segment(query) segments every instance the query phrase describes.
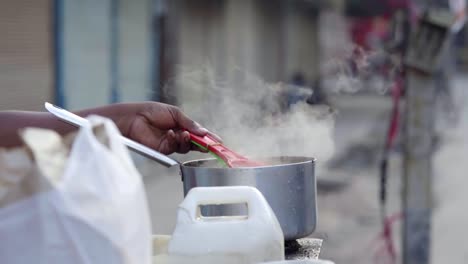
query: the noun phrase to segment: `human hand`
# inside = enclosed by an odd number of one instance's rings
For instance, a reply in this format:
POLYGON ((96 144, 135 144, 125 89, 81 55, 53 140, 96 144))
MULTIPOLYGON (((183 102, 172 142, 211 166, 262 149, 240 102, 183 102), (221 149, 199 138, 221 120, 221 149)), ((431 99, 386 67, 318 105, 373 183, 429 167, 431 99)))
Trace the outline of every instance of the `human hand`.
POLYGON ((190 142, 190 137, 189 132, 199 136, 204 136, 208 134, 221 141, 219 137, 201 126, 186 115, 177 107, 166 104, 154 102, 142 102, 144 103, 122 104, 115 104, 110 106, 113 110, 111 115, 123 135, 141 143, 164 154, 170 154, 174 152, 181 153, 186 153, 191 150, 197 150, 202 151, 190 142))

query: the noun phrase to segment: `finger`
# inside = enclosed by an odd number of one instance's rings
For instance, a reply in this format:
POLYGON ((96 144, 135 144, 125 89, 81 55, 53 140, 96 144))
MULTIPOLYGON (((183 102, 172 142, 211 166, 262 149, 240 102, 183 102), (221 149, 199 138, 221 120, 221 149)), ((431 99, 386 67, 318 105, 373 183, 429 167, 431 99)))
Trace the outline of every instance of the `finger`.
POLYGON ((181 111, 177 108, 176 117, 176 122, 183 128, 196 135, 201 136, 205 136, 208 132, 208 130, 193 120, 191 119, 181 111))
POLYGON ((186 153, 191 150, 199 151, 207 154, 208 150, 200 147, 192 142, 190 137, 190 133, 187 131, 182 131, 180 134, 181 138, 180 142, 181 142, 179 147, 180 149, 180 153, 186 153))
POLYGON ((211 137, 217 141, 222 143, 223 141, 218 135, 208 130, 207 129, 207 134, 211 137))
POLYGON ((178 146, 177 151, 179 153, 184 153, 182 154, 189 152, 191 149, 190 136, 188 132, 186 131, 181 131, 176 134, 177 146, 178 146))
POLYGON ((164 140, 161 142, 160 151, 165 154, 170 154, 177 151, 178 147, 177 137, 174 131, 172 130, 168 130, 166 134, 165 140, 164 140))

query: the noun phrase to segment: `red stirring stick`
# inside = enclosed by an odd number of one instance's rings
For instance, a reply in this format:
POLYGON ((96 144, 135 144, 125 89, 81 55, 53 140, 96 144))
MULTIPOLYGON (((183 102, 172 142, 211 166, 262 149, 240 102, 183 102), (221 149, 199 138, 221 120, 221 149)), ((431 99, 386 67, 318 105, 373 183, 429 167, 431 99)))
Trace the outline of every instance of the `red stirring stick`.
POLYGON ((211 152, 222 160, 226 163, 228 167, 234 168, 247 167, 253 167, 266 166, 263 163, 251 160, 231 150, 215 139, 208 135, 201 137, 190 133, 190 137, 192 142, 197 145, 211 152))

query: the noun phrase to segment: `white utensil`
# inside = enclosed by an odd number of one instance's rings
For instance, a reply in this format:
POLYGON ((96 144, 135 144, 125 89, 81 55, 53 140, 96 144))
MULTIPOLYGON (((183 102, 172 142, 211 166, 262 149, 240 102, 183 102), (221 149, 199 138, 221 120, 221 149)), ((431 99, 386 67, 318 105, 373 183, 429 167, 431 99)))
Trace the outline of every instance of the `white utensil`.
MULTIPOLYGON (((159 152, 145 146, 137 142, 123 136, 120 137, 124 144, 132 150, 151 159, 156 161, 161 164, 167 167, 171 167, 175 165, 179 165, 178 161, 174 160, 159 152)), ((89 122, 84 118, 70 112, 64 109, 47 102, 45 102, 45 108, 51 113, 63 121, 69 123, 78 127, 81 127, 89 125, 89 122)))

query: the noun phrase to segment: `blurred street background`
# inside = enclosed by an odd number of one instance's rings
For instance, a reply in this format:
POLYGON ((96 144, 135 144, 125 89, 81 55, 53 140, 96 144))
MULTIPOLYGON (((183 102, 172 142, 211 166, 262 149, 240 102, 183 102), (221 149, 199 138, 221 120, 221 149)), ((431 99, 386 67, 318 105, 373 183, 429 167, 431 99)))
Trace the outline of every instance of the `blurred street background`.
MULTIPOLYGON (((0 111, 9 109, 43 111, 43 102, 48 101, 72 110, 119 102, 154 100, 181 106, 186 113, 224 138, 229 146, 249 154, 298 154, 317 158, 318 212, 318 228, 311 236, 324 240, 321 257, 340 263, 390 263, 389 243, 395 247, 396 263, 402 263, 402 202, 404 145, 402 135, 405 107, 400 107, 399 124, 393 143, 385 153, 385 148, 394 105, 403 105, 405 92, 404 58, 410 30, 431 1, 391 0, 73 0, 0 0, 0 111), (244 126, 235 127, 246 116, 267 116, 274 121, 267 129, 287 123, 291 134, 296 130, 306 131, 291 142, 284 138, 248 145, 239 145, 248 133, 242 133, 244 126), (384 236, 379 198, 380 178, 379 166, 383 155, 388 157, 387 213, 393 220, 384 236), (401 92, 401 99, 395 103, 395 91, 401 92)), ((467 27, 461 27, 450 39, 449 61, 431 77, 437 90, 433 108, 434 131, 431 139, 433 152, 431 251, 432 263, 468 263, 467 228, 468 214, 463 211, 468 194, 463 188, 468 185, 467 169, 468 147, 468 74, 467 27)), ((174 228, 177 206, 183 199, 182 184, 177 168, 168 169, 136 155, 134 160, 144 177, 152 216, 154 234, 170 234, 174 228)), ((179 160, 203 158, 205 154, 174 155, 179 160)))

